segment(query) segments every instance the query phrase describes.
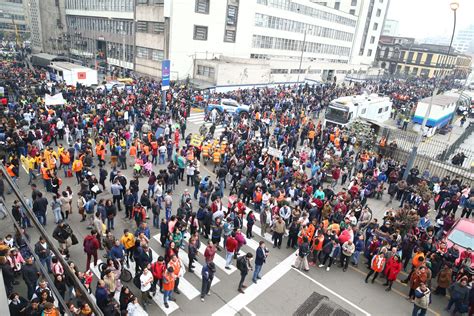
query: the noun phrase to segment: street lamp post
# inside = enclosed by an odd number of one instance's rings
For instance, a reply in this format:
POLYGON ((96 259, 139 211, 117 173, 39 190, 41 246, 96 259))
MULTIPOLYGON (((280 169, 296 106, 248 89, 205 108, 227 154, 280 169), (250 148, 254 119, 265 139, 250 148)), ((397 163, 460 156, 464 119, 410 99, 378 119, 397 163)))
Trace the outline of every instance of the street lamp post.
MULTIPOLYGON (((444 77, 444 71, 441 75, 440 81, 435 79, 433 91, 427 110, 423 119, 420 130, 418 134, 411 152, 403 175, 403 179, 406 180, 408 177, 410 171, 413 167, 414 163, 416 159, 417 153, 418 148, 422 140, 423 135, 423 131, 429 118, 433 103, 433 99, 438 93, 439 88, 440 84, 444 77)), ((453 29, 447 53, 446 62, 449 58, 456 27, 456 12, 459 7, 459 3, 458 0, 454 0, 450 3, 450 7, 453 12, 454 16, 453 25, 453 29)))
POLYGON ((305 49, 306 43, 307 29, 305 26, 303 42, 300 58, 299 63, 299 67, 297 79, 297 83, 299 86, 300 75, 302 67, 302 62, 305 49))

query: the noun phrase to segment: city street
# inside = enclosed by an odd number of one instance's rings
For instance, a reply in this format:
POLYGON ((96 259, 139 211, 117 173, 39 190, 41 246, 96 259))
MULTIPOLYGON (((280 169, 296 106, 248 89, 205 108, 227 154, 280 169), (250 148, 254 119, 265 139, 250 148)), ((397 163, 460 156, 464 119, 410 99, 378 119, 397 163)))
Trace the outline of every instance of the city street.
MULTIPOLYGON (((312 266, 309 272, 298 271, 291 267, 296 257, 294 251, 286 248, 286 237, 281 249, 273 249, 270 235, 260 236, 259 222, 254 227, 255 240, 248 240, 241 253, 250 252, 254 254, 260 240, 265 240, 270 252, 267 262, 263 267, 263 277, 256 285, 251 282, 251 273, 247 277, 245 294, 240 294, 237 290, 240 274, 236 269, 224 270, 225 251, 217 252, 215 261, 217 269, 210 296, 202 303, 199 298, 201 285, 200 270, 204 260, 201 252, 194 274, 186 273, 180 283, 181 295, 175 295, 176 302, 168 308, 163 307, 162 295, 158 293, 154 298, 155 304, 148 307, 148 315, 164 314, 181 315, 231 315, 235 314, 246 315, 291 315, 315 292, 332 306, 336 306, 356 315, 410 315, 413 305, 406 298, 409 288, 397 280, 391 292, 386 292, 381 284, 385 281, 379 277, 375 284, 365 284, 364 279, 368 269, 362 264, 357 268, 351 266, 345 274, 335 263, 329 271, 312 266)), ((89 232, 86 228, 86 223, 81 223, 77 209, 75 196, 73 200, 73 216, 68 220, 79 240, 79 244, 71 248, 71 259, 84 271, 86 259, 82 247, 82 240, 89 232)), ((187 133, 197 133, 204 119, 203 113, 193 111, 188 121, 187 133)), ((134 221, 123 220, 123 214, 117 214, 114 234, 118 239, 125 228, 135 230, 134 221)), ((447 303, 446 299, 433 296, 428 315, 442 315, 447 313, 442 311, 447 303)), ((377 218, 381 218, 387 201, 385 197, 381 200, 370 199, 368 203, 377 218)), ((159 231, 151 227, 152 236, 151 245, 154 252, 154 261, 165 252, 157 240, 159 231)), ((173 214, 175 214, 179 199, 185 188, 185 182, 180 182, 173 194, 173 214)), ((29 197, 31 193, 24 170, 22 170, 18 183, 22 192, 29 197)), ((70 184, 75 195, 79 188, 74 177, 63 179, 62 189, 70 184)), ((11 223, 6 219, 0 222, 2 234, 13 233, 11 223)), ((51 235, 55 226, 51 212, 48 207, 48 224, 45 228, 51 235)), ((212 175, 210 168, 200 164, 201 175, 212 175)), ((107 191, 99 195, 98 199, 111 198, 108 184, 107 191)), ((147 187, 146 180, 143 176, 140 180, 140 192, 147 187)), ((31 242, 36 243, 38 236, 30 229, 31 242)), ((132 169, 128 168, 124 172, 129 181, 132 176, 132 169)), ((180 251, 180 257, 187 263, 186 249, 180 251)), ((11 206, 14 196, 7 194, 7 205, 11 206)), ((127 284, 134 292, 139 293, 138 289, 131 282, 127 284)), ((41 180, 36 180, 39 189, 45 193, 41 180)), ((307 301, 315 306, 321 301, 315 299, 307 301)), ((197 210, 197 201, 193 200, 193 210, 197 210)), ((92 269, 96 274, 93 289, 97 280, 97 269, 92 269)), ((153 167, 156 172, 165 165, 153 167)), ((206 241, 201 237, 201 242, 204 246, 206 241)), ((218 128, 215 135, 224 129, 218 128)), ((398 277, 406 277, 405 272, 398 277)), ((49 201, 52 195, 47 194, 49 201)), ((226 197, 223 206, 227 205, 226 197)), ((97 166, 94 172, 98 173, 97 166)), ((133 266, 130 270, 134 273, 133 266)))

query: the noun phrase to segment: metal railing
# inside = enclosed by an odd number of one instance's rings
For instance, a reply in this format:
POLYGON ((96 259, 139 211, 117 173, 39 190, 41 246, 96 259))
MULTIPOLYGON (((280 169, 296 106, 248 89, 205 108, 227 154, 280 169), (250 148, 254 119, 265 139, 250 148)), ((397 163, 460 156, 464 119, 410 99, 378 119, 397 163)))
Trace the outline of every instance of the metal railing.
MULTIPOLYGON (((52 253, 53 253, 63 267, 65 272, 74 284, 75 289, 81 293, 81 297, 88 303, 96 316, 102 316, 104 315, 96 303, 89 294, 74 272, 70 269, 68 264, 55 245, 55 244, 49 235, 41 224, 18 187, 11 177, 9 175, 4 165, 0 162, 0 173, 3 178, 11 188, 13 193, 24 208, 26 215, 37 232, 43 237, 52 253)), ((65 312, 68 312, 67 308, 65 312)))
MULTIPOLYGON (((459 138, 450 145, 443 151, 439 157, 439 159, 444 161, 449 159, 449 157, 455 153, 458 148, 462 145, 467 138, 471 136, 471 135, 474 131, 474 124, 470 124, 464 131, 459 138)), ((466 155, 466 151, 468 151, 466 156, 470 157, 474 157, 474 151, 471 151, 466 149, 462 149, 462 150, 466 155)))

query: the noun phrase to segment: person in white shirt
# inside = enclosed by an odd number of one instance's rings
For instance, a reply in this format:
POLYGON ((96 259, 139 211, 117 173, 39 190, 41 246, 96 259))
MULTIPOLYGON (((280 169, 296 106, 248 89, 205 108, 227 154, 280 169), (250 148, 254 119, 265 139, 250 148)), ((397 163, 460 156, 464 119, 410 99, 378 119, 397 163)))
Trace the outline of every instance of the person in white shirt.
POLYGON ((142 301, 144 309, 146 310, 146 306, 150 304, 150 298, 151 298, 149 293, 153 282, 154 281, 152 273, 149 271, 147 267, 145 267, 141 276, 140 277, 141 288, 140 288, 142 295, 142 301))
POLYGON ((129 316, 140 315, 140 312, 138 299, 135 295, 132 300, 128 303, 127 308, 127 312, 129 316))

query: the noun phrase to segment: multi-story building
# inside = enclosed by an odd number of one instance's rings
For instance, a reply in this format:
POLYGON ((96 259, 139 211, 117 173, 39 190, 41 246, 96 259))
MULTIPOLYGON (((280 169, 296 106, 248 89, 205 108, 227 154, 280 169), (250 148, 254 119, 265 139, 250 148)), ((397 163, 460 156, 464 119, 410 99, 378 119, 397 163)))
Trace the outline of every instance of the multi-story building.
POLYGON ((399 21, 391 19, 385 19, 383 26, 381 35, 390 36, 398 36, 399 34, 399 21))
POLYGON ((456 35, 453 42, 453 47, 458 51, 462 53, 473 53, 474 55, 474 24, 471 24, 468 28, 459 31, 456 35))
POLYGON ((70 44, 66 29, 65 10, 65 0, 25 0, 27 9, 28 20, 31 27, 31 47, 34 52, 43 52, 53 54, 58 54, 65 55, 68 53, 70 44))
POLYGON ((429 44, 419 44, 415 43, 413 38, 409 38, 382 36, 379 45, 377 52, 377 62, 380 67, 386 70, 387 74, 394 75, 417 76, 427 77, 444 76, 452 75, 458 78, 465 78, 469 73, 472 61, 470 56, 461 54, 453 48, 449 49, 450 46, 429 44))
MULTIPOLYGON (((350 0, 347 7, 325 5, 308 0, 146 0, 65 0, 67 28, 73 54, 105 65, 128 69, 151 76, 160 76, 161 62, 165 57, 171 60, 171 78, 182 79, 189 77, 198 77, 209 82, 217 82, 217 72, 209 64, 220 59, 237 60, 240 67, 245 61, 252 65, 262 63, 276 74, 278 69, 290 81, 310 75, 318 80, 332 79, 334 75, 340 74, 339 78, 354 69, 367 69, 373 62, 378 41, 389 0, 350 0), (286 68, 274 68, 273 61, 283 61, 286 68)), ((242 78, 248 77, 248 81, 256 79, 243 72, 242 78)), ((258 76, 269 78, 264 74, 258 76)))
POLYGON ((0 0, 0 32, 3 36, 2 37, 14 40, 18 37, 18 39, 24 40, 29 37, 29 30, 28 26, 27 19, 25 4, 23 0, 0 0))

